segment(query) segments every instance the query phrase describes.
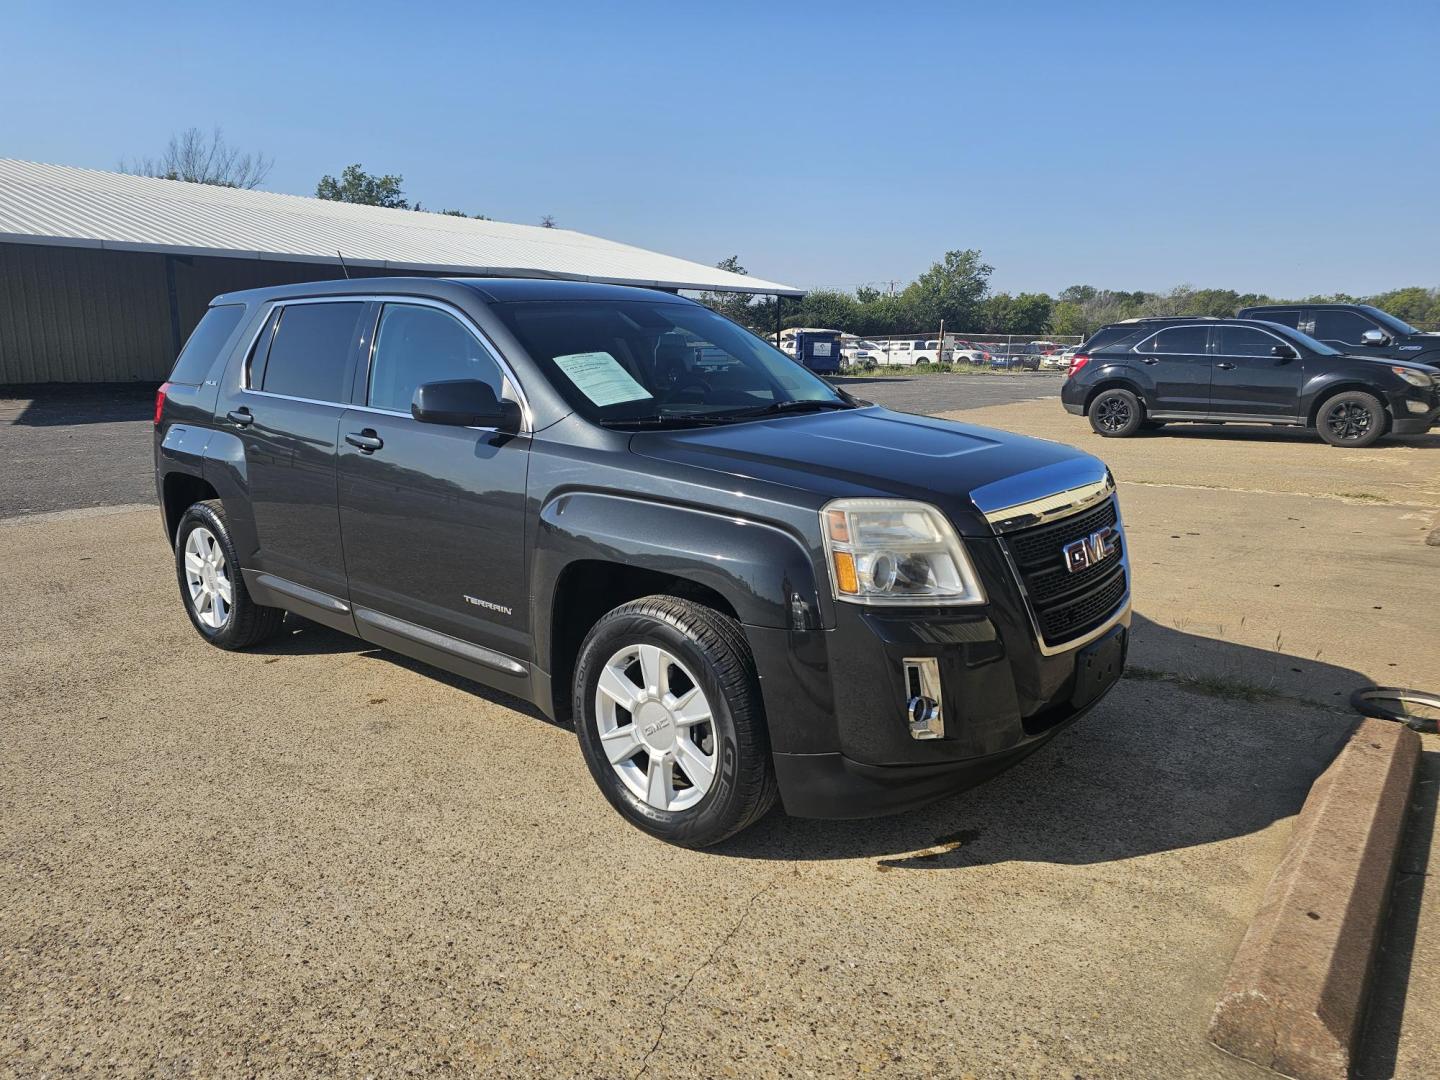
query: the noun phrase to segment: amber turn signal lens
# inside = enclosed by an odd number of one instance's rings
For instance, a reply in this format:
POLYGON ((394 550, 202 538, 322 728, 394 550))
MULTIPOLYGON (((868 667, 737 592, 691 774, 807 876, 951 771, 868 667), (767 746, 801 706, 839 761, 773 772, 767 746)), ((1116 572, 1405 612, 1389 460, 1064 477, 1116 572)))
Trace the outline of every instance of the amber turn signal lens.
POLYGON ((828 533, 832 542, 844 544, 849 543, 850 539, 847 514, 843 511, 831 510, 826 513, 828 533))
POLYGON ((855 594, 859 592, 858 580, 854 558, 849 552, 833 552, 835 579, 838 591, 847 594, 855 594))

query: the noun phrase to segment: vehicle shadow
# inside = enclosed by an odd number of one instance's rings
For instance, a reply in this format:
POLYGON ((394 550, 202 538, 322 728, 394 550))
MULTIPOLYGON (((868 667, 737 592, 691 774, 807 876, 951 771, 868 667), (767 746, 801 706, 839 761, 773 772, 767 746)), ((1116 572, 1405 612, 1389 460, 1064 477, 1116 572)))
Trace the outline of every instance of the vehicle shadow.
POLYGON ((117 383, 113 384, 47 384, 9 385, 0 387, 0 424, 9 423, 18 426, 47 427, 151 420, 157 386, 149 383, 117 383))
MULTIPOLYGON (((1248 426, 1241 424, 1167 424, 1163 429, 1143 434, 1143 438, 1288 443, 1304 443, 1323 445, 1323 440, 1313 431, 1295 428, 1284 428, 1260 425, 1248 426)), ((1405 446, 1421 448, 1440 448, 1440 430, 1422 435, 1386 435, 1370 449, 1381 449, 1388 445, 1405 446)))
MULTIPOLYGON (((1127 677, 1096 709, 1018 765, 981 786, 896 816, 856 820, 807 820, 778 812, 709 852, 723 857, 816 861, 875 857, 879 870, 938 870, 1009 861, 1089 864, 1196 846, 1250 834, 1297 813, 1313 783, 1358 721, 1355 713, 1316 701, 1370 682, 1357 672, 1317 660, 1195 635, 1136 615, 1127 677), (1138 666, 1137 655, 1161 664, 1160 669, 1138 666), (1307 701, 1294 692, 1311 688, 1307 701)), ((361 654, 381 659, 549 724, 556 724, 529 702, 292 615, 288 617, 290 632, 254 650, 261 655, 361 654)))
POLYGON ((1131 657, 1138 651, 1170 657, 1196 657, 1203 670, 1166 673, 1132 666, 1123 682, 1093 711, 1013 769, 976 788, 904 814, 881 819, 824 821, 793 819, 777 813, 712 851, 733 858, 800 860, 876 858, 880 870, 940 870, 1007 861, 1089 864, 1196 846, 1256 832, 1298 812, 1316 776, 1326 767, 1359 718, 1347 711, 1264 690, 1263 672, 1301 668, 1324 685, 1368 686, 1370 680, 1348 669, 1263 649, 1204 639, 1136 616, 1131 657))
POLYGON ((545 723, 570 730, 570 726, 550 719, 538 708, 529 702, 426 663, 411 658, 287 612, 282 634, 250 650, 251 654, 263 656, 305 656, 355 654, 382 660, 545 723))

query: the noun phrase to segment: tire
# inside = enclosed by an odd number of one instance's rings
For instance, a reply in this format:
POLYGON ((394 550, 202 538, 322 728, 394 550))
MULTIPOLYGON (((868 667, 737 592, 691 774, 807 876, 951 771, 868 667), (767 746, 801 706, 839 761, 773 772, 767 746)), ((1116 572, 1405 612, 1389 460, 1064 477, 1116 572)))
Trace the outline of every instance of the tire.
POLYGON ((667 842, 694 849, 713 845, 752 825, 772 809, 778 792, 757 676, 749 647, 736 621, 702 605, 672 596, 654 595, 620 606, 598 620, 581 646, 573 683, 573 712, 581 750, 593 778, 613 807, 633 825, 667 842))
POLYGON ((1388 416, 1381 401, 1374 395, 1361 391, 1345 391, 1325 400, 1316 413, 1316 428, 1322 439, 1331 445, 1350 448, 1361 448, 1371 446, 1388 431, 1388 416))
POLYGON ((176 535, 175 553, 177 578, 185 608, 192 624, 205 640, 219 648, 237 650, 251 647, 272 637, 280 631, 284 616, 284 610, 256 604, 249 595, 240 572, 240 564, 230 536, 223 506, 218 499, 192 504, 182 517, 176 535))
POLYGON ((1132 436, 1139 431, 1144 420, 1144 410, 1137 396, 1129 390, 1115 388, 1101 391, 1091 402, 1087 410, 1092 429, 1103 437, 1115 438, 1132 436))

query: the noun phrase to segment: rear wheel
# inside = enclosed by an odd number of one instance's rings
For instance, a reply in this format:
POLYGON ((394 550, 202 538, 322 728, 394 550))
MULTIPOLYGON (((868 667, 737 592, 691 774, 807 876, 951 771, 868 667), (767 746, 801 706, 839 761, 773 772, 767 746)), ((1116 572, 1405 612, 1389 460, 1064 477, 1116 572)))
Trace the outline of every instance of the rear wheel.
POLYGON ((1388 429, 1388 417, 1380 400, 1374 395, 1361 391, 1345 391, 1323 402, 1317 414, 1317 429, 1321 437, 1331 445, 1355 448, 1373 445, 1388 429))
POLYGON ((218 647, 233 650, 253 646, 273 636, 280 630, 284 615, 284 610, 257 605, 249 596, 229 533, 223 506, 217 499, 193 504, 182 517, 176 536, 176 568, 183 601, 192 624, 205 639, 218 647))
POLYGON ((612 805, 632 824, 664 840, 687 847, 711 846, 754 823, 774 805, 777 789, 753 658, 738 623, 710 608, 671 596, 652 596, 616 608, 597 622, 582 645, 573 687, 576 725, 582 753, 595 781, 612 805))
POLYGON ((1143 407, 1135 394, 1128 390, 1116 388, 1103 391, 1094 398, 1090 404, 1088 414, 1093 430, 1104 437, 1125 437, 1133 435, 1140 429, 1144 419, 1143 407))

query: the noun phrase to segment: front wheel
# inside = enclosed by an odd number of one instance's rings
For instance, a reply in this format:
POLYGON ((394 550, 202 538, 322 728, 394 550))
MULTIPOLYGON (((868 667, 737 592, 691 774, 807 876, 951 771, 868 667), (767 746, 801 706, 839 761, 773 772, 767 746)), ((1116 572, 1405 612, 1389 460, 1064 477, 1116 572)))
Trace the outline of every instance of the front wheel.
POLYGON ((1388 426, 1387 415, 1380 400, 1373 395, 1362 391, 1347 391, 1336 395, 1322 404, 1317 415, 1317 429, 1322 438, 1331 445, 1354 448, 1369 447, 1384 434, 1388 426))
POLYGON ((591 629, 581 648, 573 688, 577 734, 588 769, 610 803, 632 824, 668 842, 695 848, 716 844, 759 820, 776 801, 777 788, 753 658, 738 622, 712 609, 677 597, 656 595, 613 609, 591 629))
POLYGON ((1140 428, 1144 420, 1143 407, 1135 394, 1128 390, 1116 388, 1101 392, 1090 403, 1088 414, 1092 429, 1103 437, 1127 437, 1135 434, 1140 428))

